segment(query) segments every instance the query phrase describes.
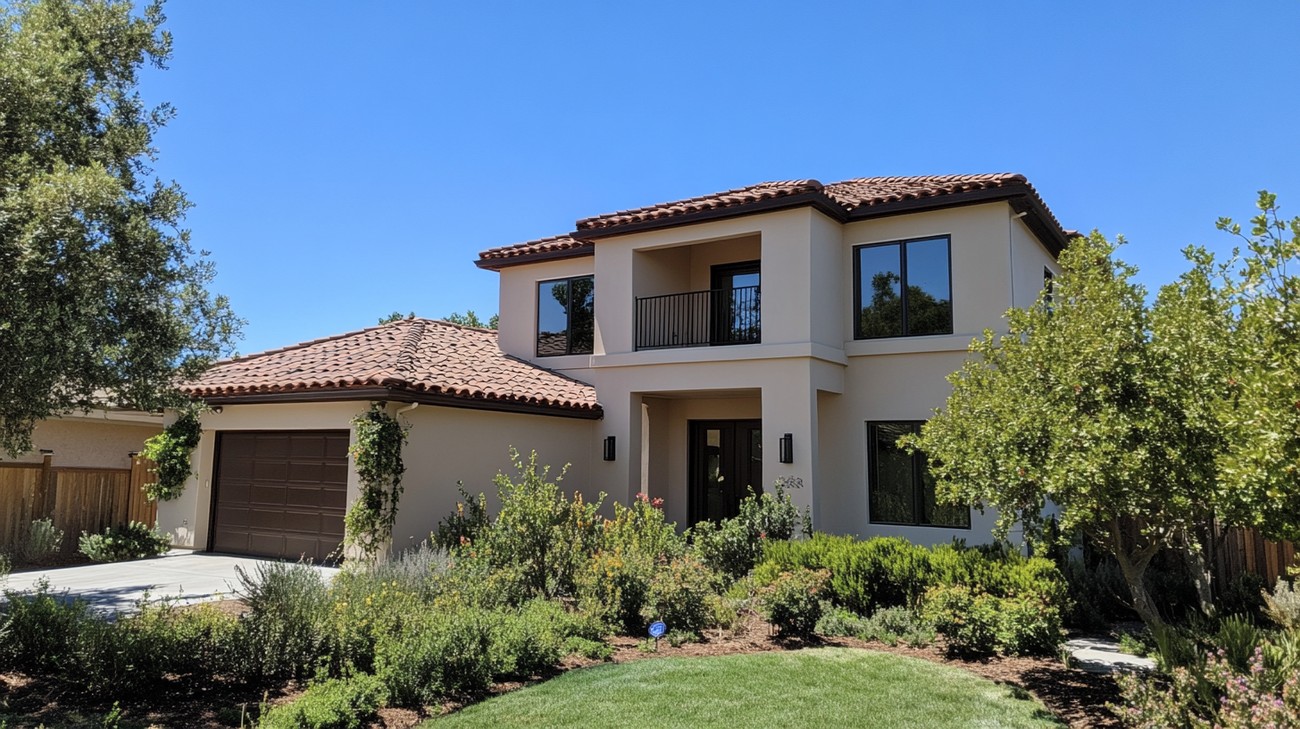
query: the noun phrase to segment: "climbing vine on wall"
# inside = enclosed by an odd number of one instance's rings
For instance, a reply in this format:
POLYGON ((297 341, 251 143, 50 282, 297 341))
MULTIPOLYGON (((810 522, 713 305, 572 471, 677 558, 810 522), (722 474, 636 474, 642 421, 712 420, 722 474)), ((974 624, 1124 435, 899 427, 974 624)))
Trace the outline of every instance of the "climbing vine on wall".
POLYGON ((367 559, 373 559, 384 546, 391 536, 402 488, 402 478, 405 468, 401 457, 402 448, 407 438, 407 430, 392 416, 387 413, 383 403, 372 403, 370 410, 352 420, 356 439, 350 450, 360 482, 360 494, 345 516, 345 545, 359 549, 367 559))
POLYGON ((155 463, 155 468, 151 469, 154 479, 141 487, 149 500, 169 501, 180 496, 191 473, 191 454, 199 443, 201 435, 200 414, 203 407, 201 403, 194 403, 181 410, 176 421, 166 427, 163 432, 146 440, 141 454, 155 463))

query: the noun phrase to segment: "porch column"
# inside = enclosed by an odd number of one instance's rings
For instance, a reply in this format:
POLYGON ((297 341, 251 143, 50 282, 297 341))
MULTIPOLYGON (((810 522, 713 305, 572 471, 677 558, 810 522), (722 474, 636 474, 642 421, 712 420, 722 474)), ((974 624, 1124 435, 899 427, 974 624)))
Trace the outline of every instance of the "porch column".
POLYGON ((779 479, 800 479, 804 487, 788 490, 793 502, 802 510, 809 508, 817 526, 817 481, 818 425, 816 392, 812 385, 807 367, 796 361, 791 361, 778 386, 765 385, 762 389, 763 462, 764 486, 769 489, 779 479), (780 441, 787 432, 792 436, 792 463, 780 463, 780 441))

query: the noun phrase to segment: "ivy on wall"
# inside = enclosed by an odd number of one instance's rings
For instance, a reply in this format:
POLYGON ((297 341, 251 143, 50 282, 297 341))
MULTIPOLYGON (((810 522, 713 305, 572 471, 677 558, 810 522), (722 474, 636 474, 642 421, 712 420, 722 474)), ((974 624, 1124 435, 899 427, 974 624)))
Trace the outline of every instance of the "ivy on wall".
POLYGON ((155 476, 154 480, 144 483, 142 488, 148 499, 162 501, 172 500, 180 496, 191 473, 191 454, 200 442, 201 428, 199 416, 203 406, 198 403, 193 403, 180 411, 177 420, 165 428, 163 432, 146 440, 141 454, 157 464, 150 472, 155 476))
POLYGON ((405 468, 401 456, 402 448, 407 439, 407 429, 385 410, 385 403, 372 403, 369 411, 352 419, 356 439, 350 450, 360 482, 360 494, 345 516, 345 545, 356 548, 368 559, 373 559, 390 539, 396 516, 398 502, 402 491, 402 478, 405 468))

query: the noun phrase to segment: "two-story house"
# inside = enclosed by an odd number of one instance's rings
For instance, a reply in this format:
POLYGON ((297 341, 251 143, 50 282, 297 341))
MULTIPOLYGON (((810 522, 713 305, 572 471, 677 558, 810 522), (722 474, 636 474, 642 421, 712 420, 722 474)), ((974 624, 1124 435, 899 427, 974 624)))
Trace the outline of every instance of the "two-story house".
POLYGON ((206 416, 193 487, 176 505, 160 508, 160 520, 182 546, 267 554, 321 554, 341 536, 341 513, 357 484, 345 457, 351 418, 372 400, 383 400, 411 426, 405 492, 394 544, 423 537, 455 504, 457 479, 477 492, 504 463, 507 445, 538 451, 542 462, 572 465, 566 486, 626 501, 639 491, 664 499, 669 518, 681 525, 731 516, 748 490, 769 488, 776 479, 800 481, 793 498, 810 509, 817 529, 861 535, 896 534, 923 543, 988 540, 994 515, 937 504, 920 459, 899 451, 894 442, 941 406, 949 390, 945 377, 960 366, 970 341, 986 328, 999 329, 1006 309, 1030 304, 1039 295, 1069 237, 1024 176, 994 174, 856 179, 826 185, 814 180, 775 182, 579 220, 571 233, 483 251, 476 265, 500 273, 499 334, 415 319, 222 363, 188 389, 223 410, 206 416))

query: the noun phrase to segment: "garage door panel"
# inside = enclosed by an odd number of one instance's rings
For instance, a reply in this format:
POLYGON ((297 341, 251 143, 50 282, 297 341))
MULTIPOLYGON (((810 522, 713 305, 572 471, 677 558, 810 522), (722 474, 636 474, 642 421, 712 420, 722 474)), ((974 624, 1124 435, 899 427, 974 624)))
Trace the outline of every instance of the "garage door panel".
POLYGON ((268 481, 283 481, 288 478, 289 470, 289 462, 264 459, 260 458, 254 462, 253 471, 253 480, 261 482, 268 481))
POLYGON ((303 556, 319 561, 333 553, 342 541, 348 467, 347 431, 293 432, 221 433, 217 457, 211 546, 214 550, 293 559, 303 556))
POLYGON ((325 466, 321 463, 295 461, 288 464, 288 469, 287 480, 295 482, 318 484, 325 480, 325 466))

